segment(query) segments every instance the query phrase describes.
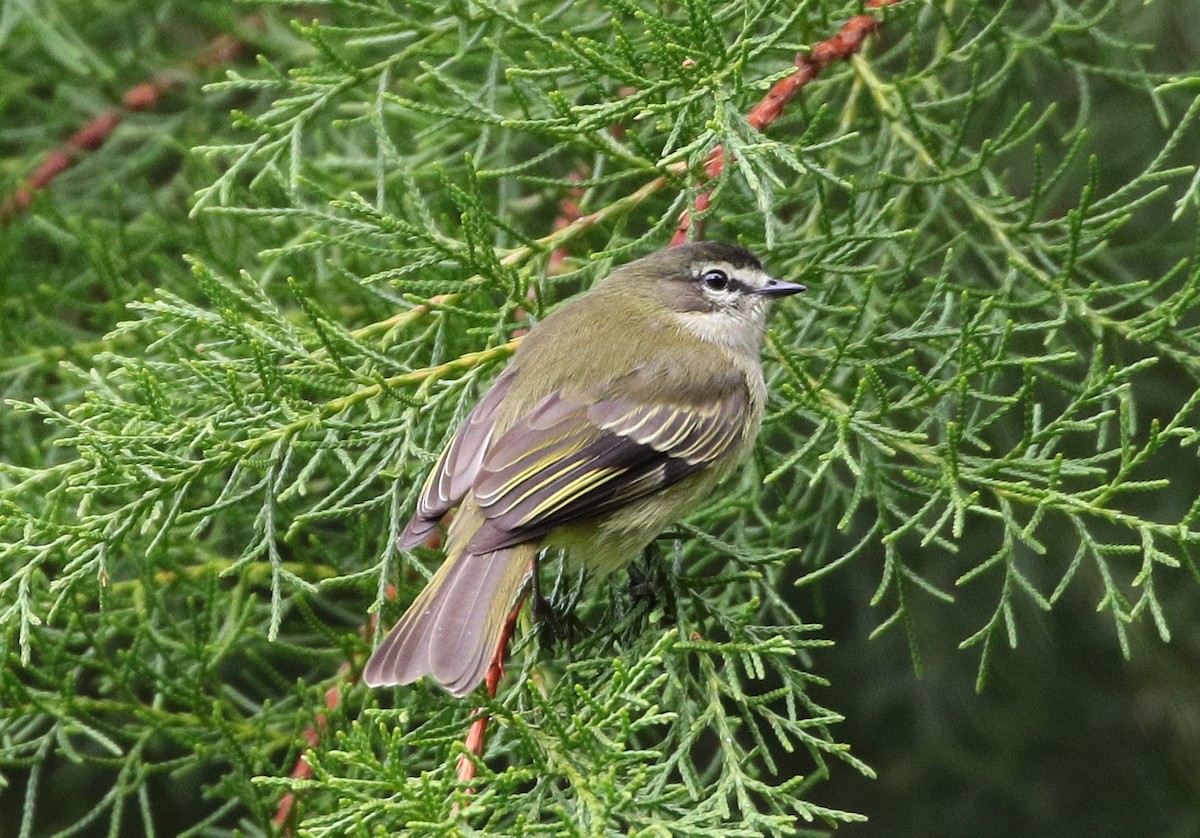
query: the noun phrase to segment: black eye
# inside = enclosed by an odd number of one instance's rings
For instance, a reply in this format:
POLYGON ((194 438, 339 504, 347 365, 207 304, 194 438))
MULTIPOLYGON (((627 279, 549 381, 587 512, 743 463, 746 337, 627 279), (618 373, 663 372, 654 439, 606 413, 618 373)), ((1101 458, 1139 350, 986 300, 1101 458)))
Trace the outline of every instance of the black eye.
POLYGON ((730 281, 728 276, 724 271, 716 269, 712 269, 702 273, 701 280, 707 288, 716 291, 721 291, 725 290, 729 287, 730 281))

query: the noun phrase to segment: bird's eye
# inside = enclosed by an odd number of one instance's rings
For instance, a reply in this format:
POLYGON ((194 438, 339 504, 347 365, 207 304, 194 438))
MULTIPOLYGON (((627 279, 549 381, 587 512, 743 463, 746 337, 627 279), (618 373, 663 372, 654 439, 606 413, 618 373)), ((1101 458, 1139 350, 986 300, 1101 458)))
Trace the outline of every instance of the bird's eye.
POLYGON ((730 281, 728 276, 724 271, 716 269, 712 269, 702 273, 701 280, 707 288, 716 291, 721 291, 725 290, 729 287, 730 281))

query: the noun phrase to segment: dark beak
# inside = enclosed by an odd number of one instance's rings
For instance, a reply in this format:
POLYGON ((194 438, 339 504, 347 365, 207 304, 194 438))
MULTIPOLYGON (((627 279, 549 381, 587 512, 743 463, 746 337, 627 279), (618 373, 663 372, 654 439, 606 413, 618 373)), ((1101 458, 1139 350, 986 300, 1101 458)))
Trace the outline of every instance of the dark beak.
POLYGON ((759 295, 771 298, 787 296, 808 290, 804 285, 785 281, 772 278, 767 281, 766 285, 756 290, 755 293, 759 295))

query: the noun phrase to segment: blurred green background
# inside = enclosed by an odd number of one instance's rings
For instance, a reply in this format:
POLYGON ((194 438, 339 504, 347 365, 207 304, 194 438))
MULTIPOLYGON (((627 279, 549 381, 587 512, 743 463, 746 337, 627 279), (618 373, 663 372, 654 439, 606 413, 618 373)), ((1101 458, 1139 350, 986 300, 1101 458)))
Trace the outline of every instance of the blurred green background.
MULTIPOLYGON (((1130 628, 1132 659, 1125 661, 1109 616, 1095 613, 1104 586, 1092 568, 1048 615, 1032 607, 1019 608, 1020 646, 996 649, 984 692, 976 693, 977 653, 956 647, 989 619, 995 605, 995 589, 952 586, 959 570, 950 565, 932 579, 957 596, 953 607, 929 597, 915 609, 923 678, 914 674, 905 637, 899 632, 868 640, 881 616, 867 605, 878 581, 877 564, 861 561, 826 580, 814 604, 836 646, 820 655, 817 668, 833 681, 824 699, 847 717, 840 733, 879 774, 872 781, 845 770, 837 771, 822 800, 869 815, 869 823, 841 828, 838 833, 875 838, 907 836, 994 838, 1014 836, 1159 836, 1169 838, 1200 835, 1200 608, 1194 586, 1180 581, 1178 590, 1162 591, 1173 639, 1165 646, 1148 620, 1130 628)), ((1166 134, 1147 96, 1134 95, 1124 85, 1099 83, 1090 87, 1089 152, 1095 155, 1101 182, 1110 188, 1140 169, 1161 147, 1166 134)), ((1200 70, 1200 4, 1193 2, 1116 3, 1119 36, 1141 43, 1147 69, 1196 78, 1200 70)), ((1159 200, 1138 213, 1120 233, 1111 258, 1133 275, 1156 276, 1194 250, 1196 212, 1172 222, 1172 203, 1159 200)), ((1153 471, 1172 480, 1172 492, 1143 513, 1153 520, 1176 520, 1200 493, 1200 472, 1185 458, 1157 457, 1153 471)), ((1167 360, 1136 380, 1141 402, 1165 422, 1193 390, 1188 376, 1167 360)), ((1003 98, 1043 97, 1034 107, 1058 104, 1068 114, 1079 108, 1078 92, 1065 71, 1060 84, 1041 76, 1031 87, 1006 90, 1003 98)), ((1180 163, 1200 163, 1200 126, 1193 125, 1180 149, 1180 163)), ((1071 534, 1063 531, 1059 548, 1038 560, 1052 566, 1072 553, 1071 534)), ((962 547, 963 569, 975 562, 969 535, 962 547)))

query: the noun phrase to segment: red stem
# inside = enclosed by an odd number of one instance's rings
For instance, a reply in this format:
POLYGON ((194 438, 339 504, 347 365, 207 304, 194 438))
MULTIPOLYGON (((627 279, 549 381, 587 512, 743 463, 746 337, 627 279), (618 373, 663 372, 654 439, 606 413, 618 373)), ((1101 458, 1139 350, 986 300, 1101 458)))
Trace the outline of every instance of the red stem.
MULTIPOLYGON (((527 596, 527 592, 521 595, 507 617, 485 680, 485 684, 488 696, 495 699, 499 683, 504 673, 504 664, 520 611, 527 596)), ((476 711, 477 717, 472 723, 465 741, 465 745, 468 751, 478 757, 482 756, 485 743, 488 718, 485 707, 478 707, 476 711)), ((463 782, 470 782, 476 775, 476 763, 466 754, 461 754, 457 764, 458 779, 463 782)), ((531 561, 530 572, 536 572, 535 566, 531 561)))
MULTIPOLYGON (((335 709, 341 704, 343 676, 346 684, 352 684, 356 679, 351 673, 351 666, 349 662, 341 664, 337 670, 335 683, 326 690, 324 698, 325 709, 315 714, 314 723, 308 726, 303 735, 309 748, 315 748, 319 745, 321 736, 327 729, 326 711, 335 709)), ((294 822, 292 817, 296 801, 295 791, 287 791, 281 799, 272 822, 281 828, 281 835, 292 836, 294 832, 294 822)), ((298 757, 289 776, 294 779, 307 779, 313 776, 311 765, 305 760, 303 751, 298 757)))
MULTIPOLYGON (((313 723, 305 729, 303 737, 309 749, 314 749, 320 745, 321 736, 327 728, 326 711, 331 711, 340 706, 344 689, 355 684, 358 679, 350 660, 339 666, 332 684, 324 693, 324 710, 317 712, 313 723)), ((281 835, 288 838, 294 835, 294 814, 297 798, 294 791, 287 791, 280 800, 273 821, 281 830, 281 835)), ((297 757, 289 777, 296 779, 309 779, 313 774, 311 766, 305 758, 306 751, 302 751, 297 757)), ((369 641, 373 637, 377 619, 377 615, 372 615, 360 629, 360 634, 369 641)), ((386 591, 386 599, 395 599, 396 589, 390 584, 386 591)))
MULTIPOLYGON (((859 51, 867 37, 877 31, 880 25, 878 19, 870 15, 858 15, 847 21, 834 36, 815 45, 810 52, 797 54, 795 61, 796 69, 792 74, 777 82, 747 116, 747 122, 758 131, 763 131, 779 117, 788 103, 825 68, 836 61, 847 59, 859 51)), ((702 215, 711 205, 711 190, 706 190, 695 198, 692 208, 682 212, 670 247, 685 243, 693 231, 697 238, 701 237, 703 220, 702 215)), ((723 171, 727 162, 727 156, 723 147, 719 144, 709 154, 704 163, 704 183, 717 178, 723 171)), ((895 4, 900 0, 868 0, 866 8, 876 9, 895 4)))
MULTIPOLYGON (((127 112, 149 111, 157 107, 166 91, 182 82, 175 75, 159 74, 150 81, 135 85, 123 94, 120 108, 111 108, 94 117, 66 140, 62 147, 48 153, 35 170, 7 197, 0 201, 0 228, 4 227, 14 218, 28 209, 37 193, 48 187, 53 180, 76 164, 88 153, 96 150, 104 144, 124 119, 127 112)), ((222 34, 214 39, 199 55, 184 65, 187 70, 202 70, 230 63, 238 57, 244 45, 240 39, 228 34, 222 34)), ((262 28, 262 20, 257 16, 250 16, 243 21, 243 25, 252 28, 262 28)))

